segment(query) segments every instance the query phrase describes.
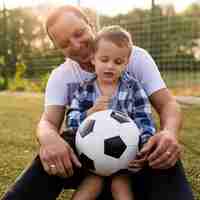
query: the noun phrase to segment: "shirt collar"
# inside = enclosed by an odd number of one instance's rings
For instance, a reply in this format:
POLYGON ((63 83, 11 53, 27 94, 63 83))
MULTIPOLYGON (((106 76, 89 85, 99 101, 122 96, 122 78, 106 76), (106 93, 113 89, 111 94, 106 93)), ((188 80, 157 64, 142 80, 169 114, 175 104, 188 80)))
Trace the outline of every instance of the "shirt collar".
MULTIPOLYGON (((125 72, 122 72, 122 74, 120 78, 120 81, 124 83, 126 86, 131 87, 133 78, 131 77, 127 71, 123 71, 125 72)), ((90 78, 85 80, 84 83, 85 84, 91 83, 96 80, 97 76, 95 72, 94 74, 93 72, 92 77, 90 77, 90 78)))
POLYGON ((121 83, 122 81, 126 86, 131 87, 133 82, 132 81, 133 79, 127 71, 124 71, 121 76, 120 81, 121 79, 121 83))

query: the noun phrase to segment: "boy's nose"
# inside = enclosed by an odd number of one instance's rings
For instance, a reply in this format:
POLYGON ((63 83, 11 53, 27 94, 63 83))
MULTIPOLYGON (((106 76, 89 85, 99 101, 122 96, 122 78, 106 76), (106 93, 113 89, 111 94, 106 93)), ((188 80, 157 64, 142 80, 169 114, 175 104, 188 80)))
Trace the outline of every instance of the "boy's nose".
POLYGON ((114 68, 114 64, 111 62, 109 62, 107 66, 108 69, 113 69, 114 68))

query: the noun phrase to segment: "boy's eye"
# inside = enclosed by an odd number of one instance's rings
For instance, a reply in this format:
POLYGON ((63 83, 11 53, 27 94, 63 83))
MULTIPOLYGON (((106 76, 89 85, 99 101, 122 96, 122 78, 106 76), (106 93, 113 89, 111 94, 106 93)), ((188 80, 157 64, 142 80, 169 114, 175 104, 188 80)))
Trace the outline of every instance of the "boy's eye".
POLYGON ((119 65, 123 64, 123 60, 119 59, 116 59, 115 62, 115 64, 119 65))
POLYGON ((104 57, 103 56, 100 60, 102 61, 100 62, 108 62, 108 58, 104 57))

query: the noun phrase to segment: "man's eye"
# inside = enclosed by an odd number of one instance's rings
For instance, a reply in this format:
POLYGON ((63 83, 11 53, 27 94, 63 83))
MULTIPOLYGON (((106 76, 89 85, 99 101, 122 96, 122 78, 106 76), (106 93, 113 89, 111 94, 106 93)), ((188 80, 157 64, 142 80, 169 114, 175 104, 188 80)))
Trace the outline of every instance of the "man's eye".
POLYGON ((83 35, 84 31, 84 29, 82 29, 74 33, 74 37, 77 38, 81 37, 83 35))
POLYGON ((60 44, 60 48, 62 49, 65 49, 69 47, 70 42, 67 40, 63 42, 61 46, 60 44))

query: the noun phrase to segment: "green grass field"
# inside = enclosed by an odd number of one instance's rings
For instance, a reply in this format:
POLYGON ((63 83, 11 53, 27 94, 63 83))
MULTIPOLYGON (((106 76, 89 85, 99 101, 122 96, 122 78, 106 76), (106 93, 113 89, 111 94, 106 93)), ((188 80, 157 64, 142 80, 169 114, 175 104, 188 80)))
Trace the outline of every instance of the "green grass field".
MULTIPOLYGON (((26 95, 15 95, 7 93, 2 93, 0 96, 0 128, 1 132, 0 137, 0 150, 1 154, 0 159, 0 197, 1 197, 6 188, 11 184, 20 173, 23 169, 32 159, 36 153, 37 149, 37 145, 35 137, 35 130, 38 119, 39 120, 41 112, 43 111, 43 99, 41 95, 28 94, 26 95)), ((181 141, 184 145, 185 149, 183 157, 184 166, 185 166, 189 181, 192 185, 196 200, 200 200, 200 133, 200 120, 199 122, 200 107, 195 106, 195 107, 189 106, 191 107, 184 107, 183 109, 185 121, 184 122, 184 128, 182 134, 181 141)), ((66 197, 72 193, 64 191, 60 196, 59 200, 64 200, 70 199, 66 197)))
POLYGON ((165 71, 161 71, 162 76, 165 81, 170 88, 183 87, 181 88, 186 87, 196 86, 200 85, 200 71, 184 71, 186 70, 178 71, 171 71, 163 70, 165 71))

